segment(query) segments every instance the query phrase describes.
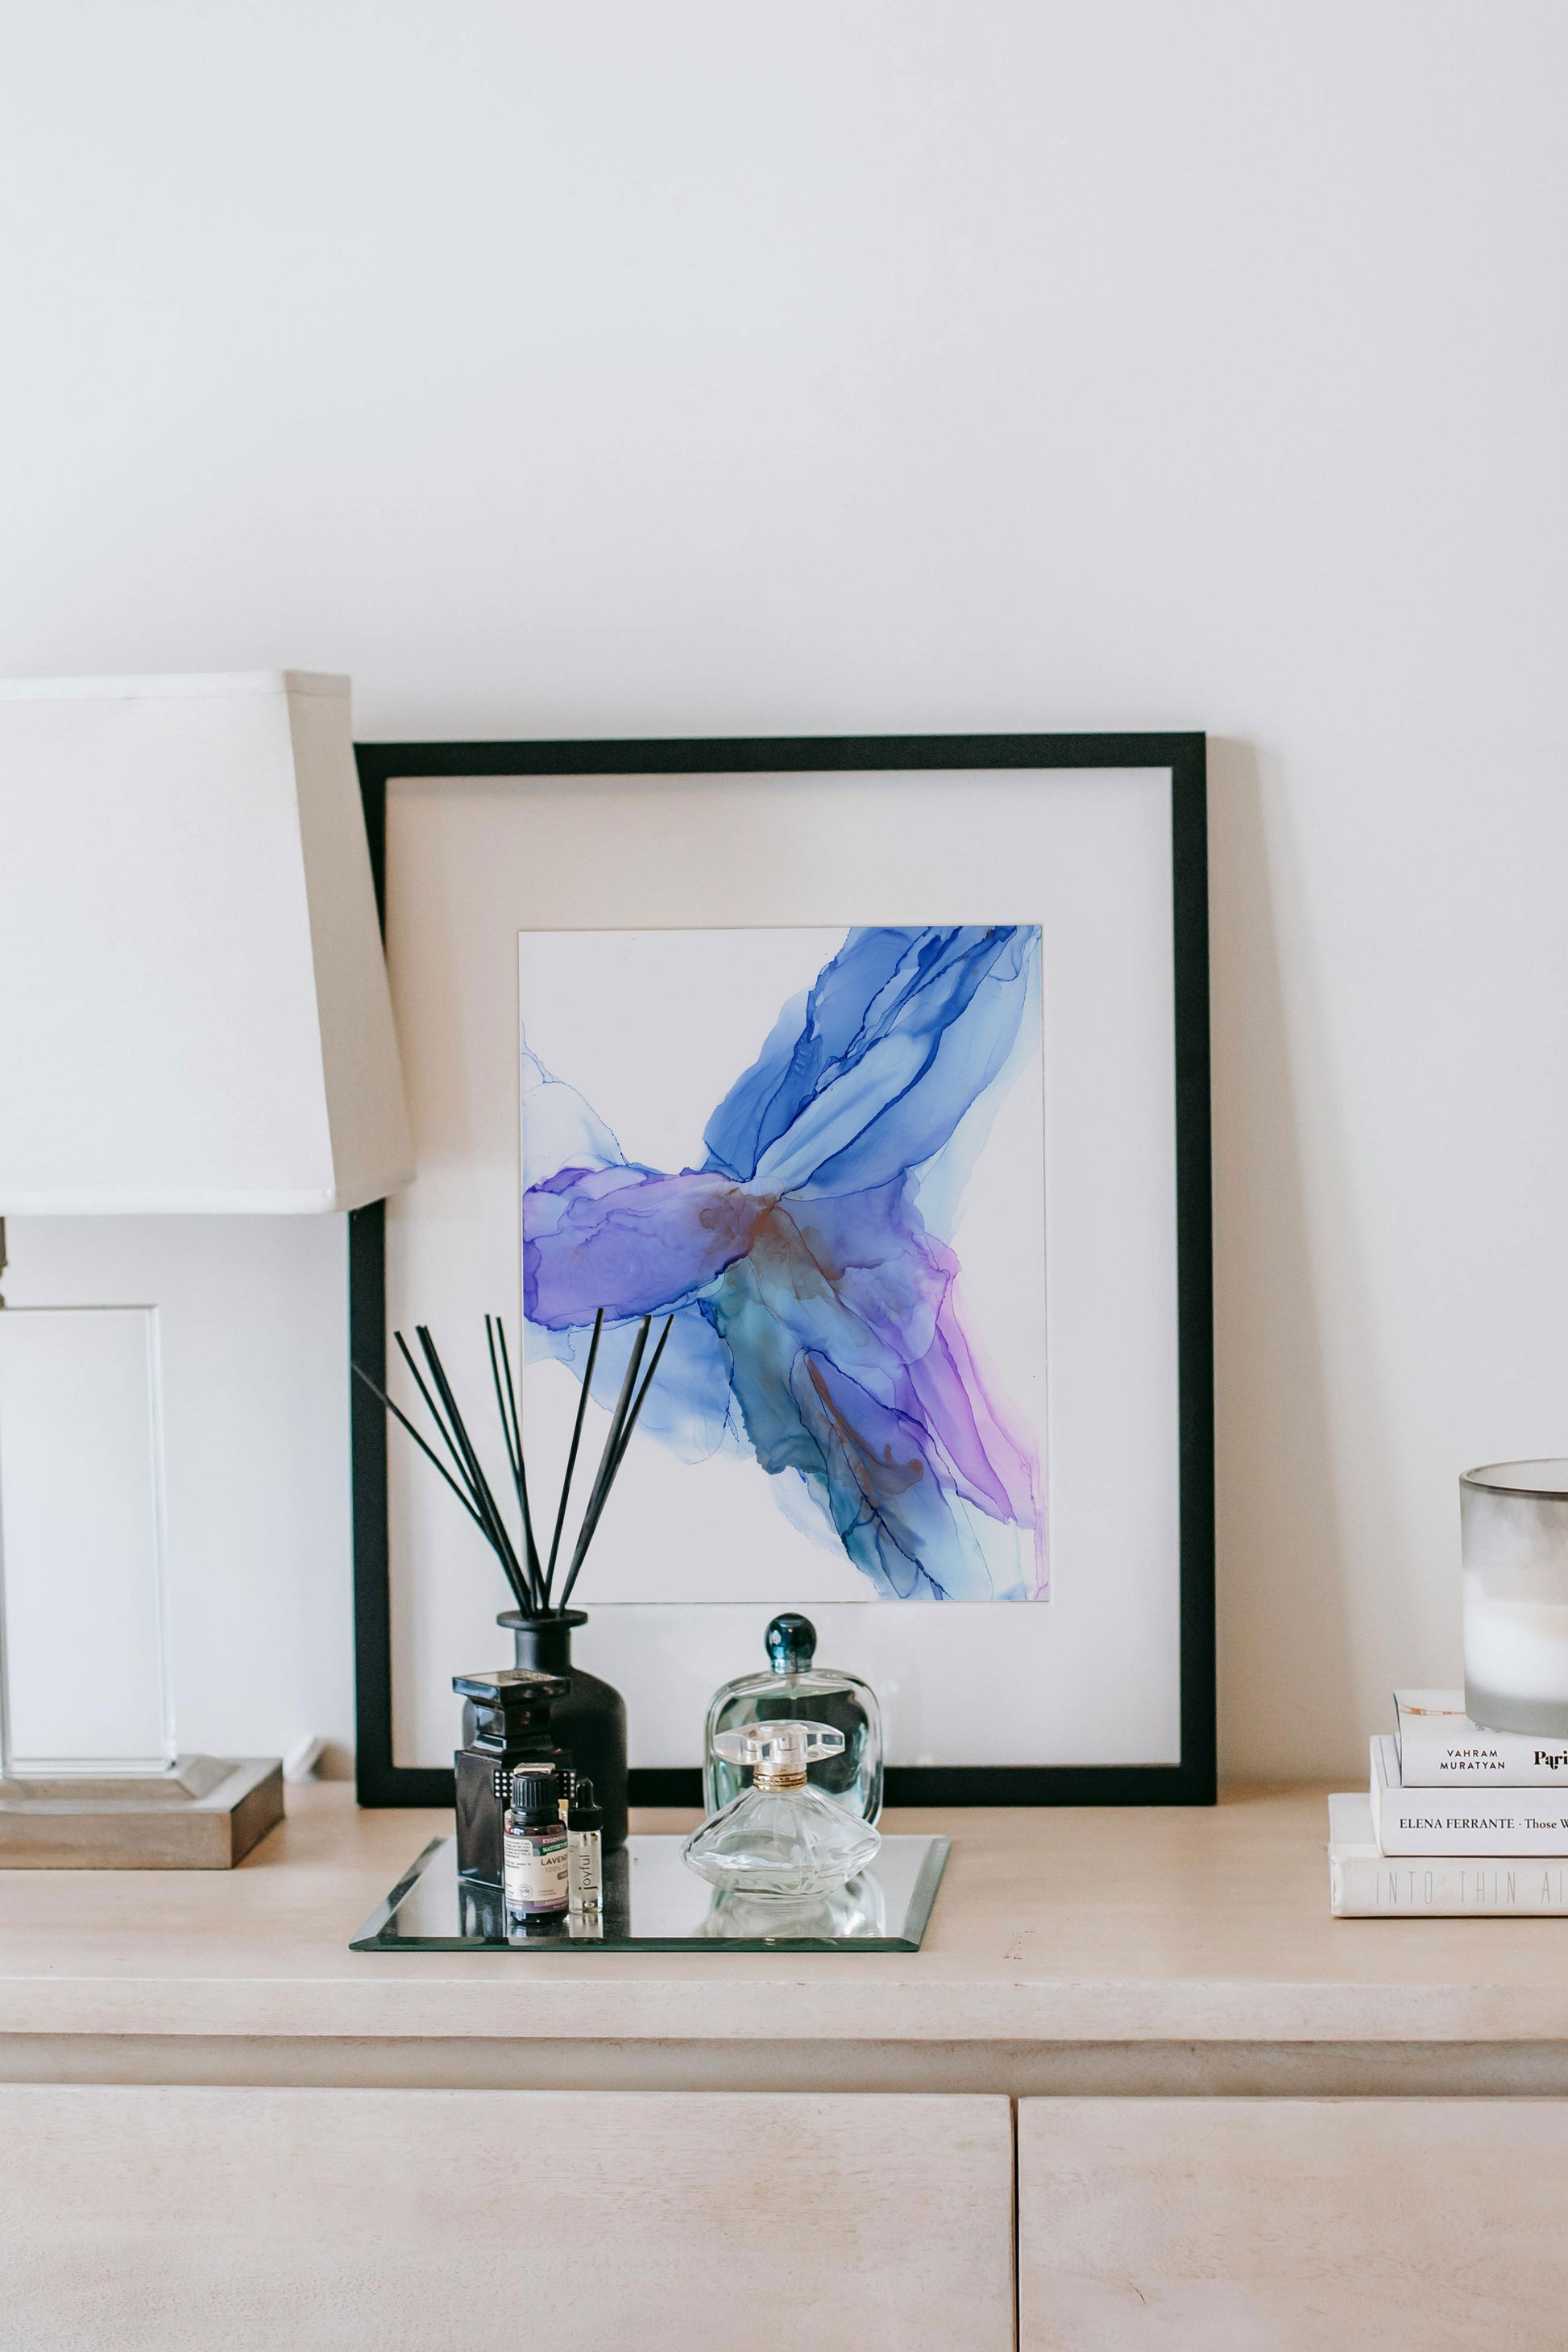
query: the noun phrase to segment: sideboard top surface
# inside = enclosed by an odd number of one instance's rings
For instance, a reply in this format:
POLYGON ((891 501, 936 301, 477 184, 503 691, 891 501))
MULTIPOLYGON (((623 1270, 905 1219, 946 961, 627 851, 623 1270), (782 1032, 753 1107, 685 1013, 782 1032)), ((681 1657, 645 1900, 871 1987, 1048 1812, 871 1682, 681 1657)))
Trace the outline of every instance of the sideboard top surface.
MULTIPOLYGON (((367 1955, 350 1952, 349 1939, 426 1842, 451 1826, 442 1812, 357 1811, 346 1785, 290 1788, 288 1820, 235 1872, 6 1872, 0 1879, 0 2033, 666 2041, 1447 2042, 1568 2040, 1568 1919, 1333 1921, 1329 1915, 1323 1790, 1226 1790, 1217 1809, 907 1811, 887 1816, 888 1828, 947 1832, 953 1848, 923 1949, 916 1955, 367 1955)), ((695 1815, 642 1812, 638 1829, 683 1830, 695 1815)))

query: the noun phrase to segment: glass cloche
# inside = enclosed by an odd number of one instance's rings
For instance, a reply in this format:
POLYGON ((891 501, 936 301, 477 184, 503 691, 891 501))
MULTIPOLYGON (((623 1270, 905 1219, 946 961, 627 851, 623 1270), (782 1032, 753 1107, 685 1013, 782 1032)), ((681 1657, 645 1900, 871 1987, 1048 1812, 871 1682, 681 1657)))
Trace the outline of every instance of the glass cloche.
POLYGON ((883 1802, 883 1745, 880 1711, 875 1691, 856 1675, 815 1664, 816 1632, 809 1618, 790 1611, 773 1617, 764 1635, 769 1665, 726 1684, 714 1696, 708 1714, 704 1751, 704 1800, 710 1813, 721 1811, 750 1781, 749 1769, 720 1750, 721 1737, 758 1723, 794 1718, 835 1727, 844 1735, 838 1749, 815 1757, 808 1765, 807 1779, 814 1788, 874 1825, 883 1802))

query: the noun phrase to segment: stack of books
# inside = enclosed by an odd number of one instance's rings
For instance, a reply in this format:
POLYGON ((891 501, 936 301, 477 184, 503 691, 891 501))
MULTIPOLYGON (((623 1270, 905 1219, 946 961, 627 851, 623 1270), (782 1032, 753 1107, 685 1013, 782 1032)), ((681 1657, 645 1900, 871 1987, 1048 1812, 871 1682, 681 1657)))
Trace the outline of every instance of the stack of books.
POLYGON ((1462 1691, 1401 1690, 1394 1694, 1396 1731, 1372 1738, 1370 1791, 1330 1797, 1331 1906, 1335 1916, 1568 1915, 1568 1740, 1482 1729, 1466 1717, 1462 1691))

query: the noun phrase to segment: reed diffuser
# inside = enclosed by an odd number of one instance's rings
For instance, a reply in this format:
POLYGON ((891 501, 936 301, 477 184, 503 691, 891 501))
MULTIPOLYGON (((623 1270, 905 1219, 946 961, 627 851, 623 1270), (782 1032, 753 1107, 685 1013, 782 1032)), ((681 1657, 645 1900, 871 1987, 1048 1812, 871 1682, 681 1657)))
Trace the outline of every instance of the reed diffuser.
POLYGON ((624 1844, 626 1826, 626 1709, 617 1691, 571 1663, 571 1632, 587 1622, 586 1612, 568 1606, 669 1337, 674 1317, 667 1318, 644 1371, 652 1318, 645 1316, 639 1324, 572 1550, 560 1577, 563 1535, 604 1321, 603 1308, 596 1314, 547 1551, 542 1558, 536 1534, 514 1378, 501 1318, 485 1317, 486 1339, 500 1423, 515 1497, 518 1535, 515 1539, 481 1464, 428 1327, 415 1327, 424 1373, 401 1332, 393 1334, 447 1458, 357 1361, 352 1368, 429 1460, 494 1551, 516 1604, 496 1622, 512 1633, 516 1666, 567 1677, 570 1694, 552 1707, 552 1727, 580 1773, 593 1780, 604 1815, 604 1849, 612 1853, 624 1844))

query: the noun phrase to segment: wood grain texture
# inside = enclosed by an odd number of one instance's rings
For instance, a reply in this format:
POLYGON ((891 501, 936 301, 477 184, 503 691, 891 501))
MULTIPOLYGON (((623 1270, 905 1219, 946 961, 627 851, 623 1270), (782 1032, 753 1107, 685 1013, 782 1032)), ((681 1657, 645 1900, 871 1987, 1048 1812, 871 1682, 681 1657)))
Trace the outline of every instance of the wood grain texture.
POLYGON ((0 2347, 6 2352, 445 2352, 458 2345, 524 2346, 563 2352, 636 2345, 640 2352, 702 2352, 759 2336, 772 2352, 1009 2352, 1013 2343, 1012 2128, 1005 2099, 22 2086, 0 2089, 0 2347))
POLYGON ((694 2039, 683 2041, 442 2037, 309 2039, 297 2035, 0 2035, 0 2083, 558 2091, 937 2094, 1022 2096, 1277 2096, 1568 2097, 1568 2046, 1562 2043, 1072 2042, 694 2039))
POLYGON ((1568 2166, 1568 2100, 1065 2099, 1021 2101, 1018 2112, 1020 2352, 1381 2352, 1395 2342, 1434 2352, 1492 2352, 1492 2347, 1551 2347, 1568 2340, 1568 2236, 1563 2226, 1563 2179, 1568 2166))
MULTIPOLYGON (((937 1811, 889 1814, 889 1829, 946 1832, 954 1843, 924 1948, 919 1954, 406 1956, 353 1954, 348 1941, 426 1840, 451 1829, 450 1814, 356 1811, 347 1787, 289 1788, 287 1821, 232 1874, 6 1874, 0 1913, 0 2032, 447 2039, 1088 2043, 1147 2042, 1417 2044, 1568 2042, 1568 1922, 1553 1919, 1333 1921, 1327 1911, 1326 1813, 1322 1790, 1226 1791, 1217 1809, 937 1811)), ((695 1816, 643 1813, 637 1826, 673 1831, 695 1816)))

